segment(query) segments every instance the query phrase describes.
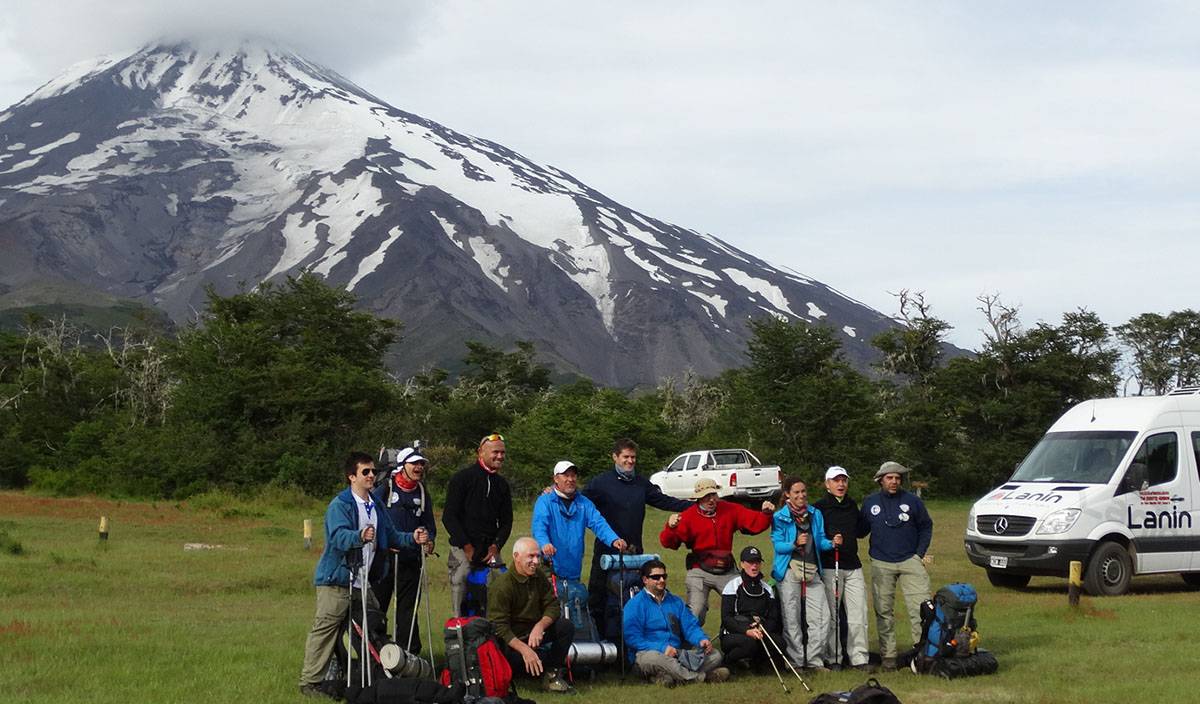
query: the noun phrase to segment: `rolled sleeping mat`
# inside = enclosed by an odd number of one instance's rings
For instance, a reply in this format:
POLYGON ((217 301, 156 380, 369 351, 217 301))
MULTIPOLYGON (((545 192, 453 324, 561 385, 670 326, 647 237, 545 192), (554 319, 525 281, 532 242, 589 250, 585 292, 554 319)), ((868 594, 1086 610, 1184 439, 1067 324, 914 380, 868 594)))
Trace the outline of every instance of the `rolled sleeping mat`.
MULTIPOLYGON (((628 555, 624 556, 623 564, 625 570, 637 570, 648 561, 661 559, 659 554, 640 554, 638 555, 628 555)), ((601 556, 600 561, 601 570, 617 570, 621 569, 621 562, 616 554, 606 554, 601 556)))
POLYGON ((619 657, 617 644, 607 641, 591 642, 573 643, 568 652, 569 661, 574 665, 606 665, 616 663, 619 657))
POLYGON ((394 643, 389 643, 379 648, 379 653, 381 665, 395 676, 401 678, 410 678, 433 679, 434 675, 432 667, 428 661, 407 652, 394 643))

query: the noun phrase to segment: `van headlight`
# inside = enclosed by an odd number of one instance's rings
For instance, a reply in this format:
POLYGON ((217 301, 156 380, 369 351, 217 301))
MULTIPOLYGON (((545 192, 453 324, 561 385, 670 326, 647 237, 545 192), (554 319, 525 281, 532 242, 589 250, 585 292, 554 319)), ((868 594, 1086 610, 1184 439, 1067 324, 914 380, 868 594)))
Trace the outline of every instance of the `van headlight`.
POLYGON ((967 520, 967 525, 968 531, 973 532, 978 532, 977 527, 977 523, 975 507, 973 505, 969 512, 967 520))
POLYGON ((1077 508, 1069 508, 1057 511, 1049 515, 1043 519, 1041 526, 1037 529, 1036 533, 1041 535, 1052 534, 1060 534, 1068 531, 1073 527, 1082 511, 1077 508))

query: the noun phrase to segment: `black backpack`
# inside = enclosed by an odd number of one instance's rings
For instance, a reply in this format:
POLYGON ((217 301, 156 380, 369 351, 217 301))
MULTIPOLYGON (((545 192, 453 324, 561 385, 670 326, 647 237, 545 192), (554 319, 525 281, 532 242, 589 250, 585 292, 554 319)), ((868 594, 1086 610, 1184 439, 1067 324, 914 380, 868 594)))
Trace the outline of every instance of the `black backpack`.
POLYGON ((875 678, 870 678, 863 684, 858 686, 847 692, 830 692, 821 694, 811 700, 808 704, 903 704, 893 692, 879 683, 875 678))

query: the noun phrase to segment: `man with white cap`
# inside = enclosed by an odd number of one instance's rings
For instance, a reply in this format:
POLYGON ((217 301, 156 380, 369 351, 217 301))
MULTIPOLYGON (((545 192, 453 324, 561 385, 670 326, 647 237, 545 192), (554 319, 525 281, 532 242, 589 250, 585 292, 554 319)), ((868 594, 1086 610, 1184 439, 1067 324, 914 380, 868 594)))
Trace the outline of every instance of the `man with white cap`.
POLYGON ((677 549, 684 544, 691 550, 686 557, 687 571, 685 581, 688 606, 702 627, 706 619, 709 590, 721 594, 727 583, 738 575, 732 551, 733 536, 736 530, 749 535, 759 534, 771 527, 771 511, 775 510, 772 503, 764 501, 761 511, 755 511, 740 504, 719 499, 719 487, 713 479, 703 478, 695 483, 692 497, 697 503, 681 512, 670 516, 659 537, 662 546, 669 549, 677 549))
POLYGON ((586 530, 590 529, 598 541, 618 551, 626 550, 627 544, 613 530, 592 502, 578 491, 578 469, 572 461, 558 461, 553 470, 553 490, 540 496, 535 503, 532 520, 532 533, 544 556, 552 562, 553 571, 559 578, 579 582, 581 575, 586 530))
POLYGON ((903 591, 910 622, 911 643, 919 642, 921 633, 920 604, 930 596, 930 581, 926 568, 931 559, 927 553, 931 542, 933 522, 920 498, 901 488, 902 478, 910 469, 896 462, 887 460, 874 475, 882 490, 865 497, 861 512, 870 533, 869 553, 872 559, 872 589, 883 667, 885 671, 895 669, 897 652, 894 607, 897 588, 903 591))
POLYGON ((813 504, 823 514, 825 534, 832 540, 837 535, 842 535, 842 542, 833 550, 821 551, 820 558, 825 575, 824 584, 828 602, 835 613, 827 644, 825 664, 832 669, 839 669, 847 655, 850 666, 860 669, 868 668, 868 612, 866 584, 861 560, 858 555, 857 537, 867 535, 868 528, 856 502, 848 493, 849 476, 847 470, 839 465, 827 468, 824 482, 827 494, 813 504))
MULTIPOLYGON (((436 523, 432 509, 432 498, 423 482, 429 462, 416 448, 408 447, 397 455, 397 466, 386 483, 375 490, 376 499, 387 511, 394 525, 402 532, 410 532, 421 526, 428 532, 429 540, 423 547, 427 555, 432 553, 436 534, 436 523)), ((390 574, 372 581, 372 588, 382 611, 386 614, 394 591, 398 602, 393 624, 397 643, 411 653, 419 654, 421 650, 420 630, 415 628, 412 616, 415 605, 420 581, 421 555, 417 548, 401 548, 392 554, 390 574)))

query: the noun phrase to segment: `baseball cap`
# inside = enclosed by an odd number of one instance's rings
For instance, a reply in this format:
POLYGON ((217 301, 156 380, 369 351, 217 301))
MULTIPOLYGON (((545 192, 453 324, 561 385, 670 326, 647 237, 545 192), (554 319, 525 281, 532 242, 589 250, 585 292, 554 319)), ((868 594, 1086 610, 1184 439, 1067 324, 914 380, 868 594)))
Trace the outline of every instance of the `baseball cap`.
POLYGON ((740 556, 740 561, 745 562, 764 562, 761 551, 757 548, 753 546, 748 546, 741 551, 740 556))
POLYGON ((835 465, 828 468, 825 474, 825 480, 830 480, 840 476, 843 476, 849 479, 848 473, 846 469, 840 466, 835 465))
POLYGON ((556 463, 553 470, 553 475, 557 476, 557 475, 565 473, 569 470, 575 469, 578 474, 578 468, 574 463, 567 460, 563 460, 556 463))
POLYGON ((428 462, 427 458, 423 457, 415 448, 409 447, 401 451, 397 457, 397 464, 402 465, 408 463, 428 462))

